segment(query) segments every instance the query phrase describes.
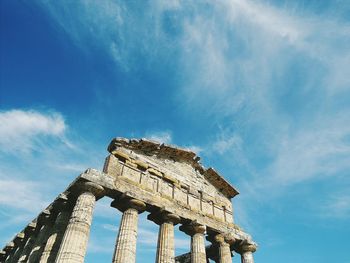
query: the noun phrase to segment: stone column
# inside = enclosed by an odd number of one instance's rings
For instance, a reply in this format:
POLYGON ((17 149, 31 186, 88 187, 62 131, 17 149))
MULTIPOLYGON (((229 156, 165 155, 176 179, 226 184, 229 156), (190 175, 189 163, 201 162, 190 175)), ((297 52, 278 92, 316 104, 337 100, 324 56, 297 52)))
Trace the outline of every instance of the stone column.
POLYGON ((204 238, 204 234, 206 230, 206 226, 200 225, 196 223, 192 223, 188 225, 184 225, 180 226, 180 230, 191 236, 191 263, 206 263, 207 261, 205 246, 204 238))
POLYGON ((39 262, 41 263, 54 262, 61 244, 65 231, 67 225, 71 214, 71 207, 66 196, 61 194, 58 199, 53 206, 53 210, 56 210, 58 214, 55 221, 52 231, 47 241, 39 262))
POLYGON ((159 230, 157 249, 156 259, 156 263, 175 263, 174 239, 174 225, 180 222, 180 217, 174 214, 165 212, 158 214, 150 214, 147 218, 160 225, 159 230))
POLYGON ((29 256, 28 261, 30 263, 36 263, 39 261, 40 257, 45 245, 45 243, 49 235, 50 231, 52 227, 52 218, 50 211, 46 210, 39 216, 38 222, 41 226, 41 227, 38 234, 33 246, 32 250, 29 256))
POLYGON ((9 262, 10 259, 13 254, 16 247, 15 246, 14 242, 10 241, 12 242, 10 242, 5 246, 4 250, 6 253, 5 260, 6 258, 5 262, 9 262))
POLYGON ((37 223, 36 222, 32 222, 28 224, 24 231, 26 236, 28 236, 22 252, 18 260, 18 262, 27 262, 29 256, 31 252, 37 235, 36 231, 37 225, 39 229, 39 227, 37 223))
POLYGON ((96 199, 96 197, 103 193, 103 187, 97 184, 89 182, 83 183, 80 188, 80 194, 78 197, 68 224, 55 263, 80 263, 84 262, 88 240, 90 232, 90 228, 92 220, 92 217, 96 199))
POLYGON ((225 240, 224 235, 220 234, 218 234, 214 236, 214 241, 215 243, 218 247, 218 262, 221 263, 232 263, 232 259, 231 255, 230 244, 225 240))
POLYGON ((4 250, 0 250, 0 262, 4 262, 7 256, 6 252, 4 250))
POLYGON ((14 242, 17 247, 16 251, 14 252, 13 256, 12 256, 8 259, 10 263, 11 262, 17 262, 23 250, 25 243, 25 234, 26 233, 22 232, 18 234, 17 233, 16 239, 15 237, 14 242))
POLYGON ((252 244, 245 244, 240 247, 241 261, 243 263, 254 263, 253 254, 256 250, 256 245, 252 244))
POLYGON ((146 207, 145 203, 139 200, 133 199, 119 199, 112 202, 111 206, 116 208, 123 212, 122 218, 120 223, 119 232, 117 238, 112 263, 122 263, 126 262, 130 263, 134 263, 136 259, 136 246, 137 238, 138 218, 138 214, 144 211, 146 207))

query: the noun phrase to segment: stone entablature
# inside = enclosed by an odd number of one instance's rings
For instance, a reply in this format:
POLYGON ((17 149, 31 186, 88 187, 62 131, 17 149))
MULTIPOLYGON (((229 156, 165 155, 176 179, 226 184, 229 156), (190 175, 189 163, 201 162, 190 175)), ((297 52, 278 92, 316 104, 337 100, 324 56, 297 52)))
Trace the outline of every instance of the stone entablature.
POLYGON ((190 210, 216 219, 224 222, 233 223, 232 206, 231 201, 219 193, 213 186, 209 184, 200 176, 196 177, 199 186, 195 188, 195 182, 187 180, 181 180, 177 179, 164 169, 158 169, 140 161, 132 158, 125 159, 126 154, 118 151, 109 156, 106 160, 106 164, 103 171, 116 178, 116 185, 120 180, 124 180, 146 191, 150 192, 157 197, 166 199, 177 203, 178 205, 190 210), (122 153, 124 157, 120 157, 122 153))
MULTIPOLYGON (((123 212, 121 223, 112 262, 136 262, 136 247, 138 214, 143 212, 149 213, 148 218, 159 225, 159 235, 156 262, 161 263, 175 262, 174 246, 174 226, 180 223, 180 230, 191 236, 191 251, 187 256, 177 257, 176 262, 187 262, 189 256, 192 262, 206 262, 206 258, 210 258, 218 262, 231 262, 231 250, 240 253, 243 263, 253 263, 253 258, 252 254, 257 247, 250 236, 233 223, 231 196, 227 194, 233 187, 224 183, 223 187, 228 190, 224 193, 217 187, 222 184, 222 180, 215 184, 205 175, 204 168, 200 171, 194 167, 194 163, 198 164, 199 158, 185 150, 164 146, 143 140, 130 140, 131 148, 126 147, 127 140, 118 139, 124 146, 115 147, 117 140, 113 140, 109 147, 111 154, 107 157, 104 167, 104 173, 94 169, 88 169, 69 185, 67 189, 61 194, 0 251, 0 262, 83 262, 86 251, 95 202, 107 195, 114 200, 111 205, 123 212), (204 241, 205 237, 212 243, 210 247, 204 248, 204 241), (145 151, 139 149, 140 145, 147 146, 145 151), (220 207, 224 208, 220 215, 220 207)), ((220 176, 215 172, 214 177, 220 176)))
POLYGON ((207 169, 199 162, 200 157, 190 150, 179 148, 175 146, 167 145, 145 139, 136 139, 114 138, 108 147, 108 151, 111 153, 119 150, 128 156, 133 155, 138 159, 144 159, 146 164, 161 168, 167 169, 169 173, 173 173, 176 179, 187 171, 188 174, 193 174, 193 170, 202 175, 213 185, 219 190, 219 192, 229 198, 233 198, 239 192, 222 177, 212 168, 207 169), (184 166, 181 167, 182 164, 188 164, 191 168, 184 166))
POLYGON ((120 176, 137 184, 142 188, 162 197, 176 202, 180 205, 192 210, 217 219, 224 222, 233 223, 233 212, 231 198, 238 194, 238 191, 221 177, 213 168, 205 169, 199 162, 199 158, 193 152, 145 140, 126 140, 117 138, 112 141, 108 148, 111 153, 106 160, 104 168, 104 172, 116 177, 120 176))

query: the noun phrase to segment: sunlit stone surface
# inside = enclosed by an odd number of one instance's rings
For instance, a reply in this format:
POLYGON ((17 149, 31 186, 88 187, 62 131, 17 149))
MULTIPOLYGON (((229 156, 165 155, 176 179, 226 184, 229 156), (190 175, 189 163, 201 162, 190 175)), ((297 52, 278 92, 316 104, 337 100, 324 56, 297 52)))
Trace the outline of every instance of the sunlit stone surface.
POLYGON ((47 207, 0 251, 0 262, 63 262, 80 263, 84 262, 95 203, 106 195, 114 200, 111 205, 123 212, 115 247, 114 254, 110 256, 113 263, 136 262, 136 251, 138 220, 139 212, 149 212, 148 219, 159 225, 156 262, 161 263, 189 262, 196 263, 205 263, 209 259, 222 263, 232 262, 232 251, 240 254, 242 263, 254 263, 253 254, 257 246, 248 234, 244 232, 235 224, 231 199, 237 195, 238 191, 212 168, 207 169, 201 165, 196 154, 190 151, 146 140, 130 140, 122 138, 115 138, 108 147, 109 155, 105 161, 103 172, 92 169, 87 170, 79 176, 47 207), (174 228, 175 224, 180 224, 180 230, 185 232, 191 240, 190 252, 176 257, 174 243, 174 228), (205 237, 210 241, 211 245, 205 247, 205 237))

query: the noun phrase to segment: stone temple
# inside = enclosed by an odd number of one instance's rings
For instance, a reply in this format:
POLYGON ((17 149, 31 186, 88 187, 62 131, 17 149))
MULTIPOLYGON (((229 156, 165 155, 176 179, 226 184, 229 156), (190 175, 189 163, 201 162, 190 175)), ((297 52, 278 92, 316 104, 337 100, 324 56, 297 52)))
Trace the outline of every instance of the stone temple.
POLYGON ((0 262, 52 262, 77 263, 83 262, 86 253, 95 202, 106 196, 114 199, 110 206, 123 212, 115 245, 114 253, 111 257, 113 263, 134 263, 136 259, 136 247, 138 223, 138 214, 149 213, 147 218, 159 226, 156 256, 156 263, 205 263, 210 262, 225 263, 232 262, 233 252, 239 253, 242 263, 254 263, 253 254, 257 246, 250 236, 234 223, 234 211, 231 200, 239 192, 212 168, 206 169, 199 162, 199 158, 191 151, 143 139, 138 140, 132 139, 114 138, 108 147, 109 155, 105 161, 103 172, 93 169, 88 169, 74 180, 63 192, 0 251, 0 262), (191 246, 186 254, 175 256, 174 241, 174 227, 180 225, 179 229, 188 235, 191 241, 191 246), (206 238, 210 245, 205 245, 206 238))

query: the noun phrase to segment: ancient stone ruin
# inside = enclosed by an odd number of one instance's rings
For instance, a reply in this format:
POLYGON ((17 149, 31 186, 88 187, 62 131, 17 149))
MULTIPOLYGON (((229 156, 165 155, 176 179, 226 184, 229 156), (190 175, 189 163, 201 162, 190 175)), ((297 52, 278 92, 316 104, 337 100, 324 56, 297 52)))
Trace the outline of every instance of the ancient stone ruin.
POLYGON ((55 262, 76 263, 84 262, 95 203, 106 195, 114 200, 110 205, 123 213, 115 246, 112 263, 133 263, 136 259, 136 248, 138 221, 138 214, 145 212, 149 213, 147 218, 159 226, 158 240, 156 258, 156 263, 170 263, 181 262, 204 263, 212 261, 222 263, 232 262, 232 251, 240 254, 242 263, 253 263, 253 253, 256 249, 256 245, 248 234, 242 231, 234 222, 234 215, 231 200, 239 192, 212 168, 206 169, 199 163, 199 158, 191 151, 142 139, 140 140, 117 138, 112 140, 108 148, 110 155, 106 158, 103 172, 93 169, 88 169, 77 178, 46 208, 0 251, 0 262, 55 262), (180 223, 179 229, 187 234, 191 240, 190 252, 175 257, 174 242, 174 227, 180 223), (205 246, 205 237, 212 245, 205 246))

